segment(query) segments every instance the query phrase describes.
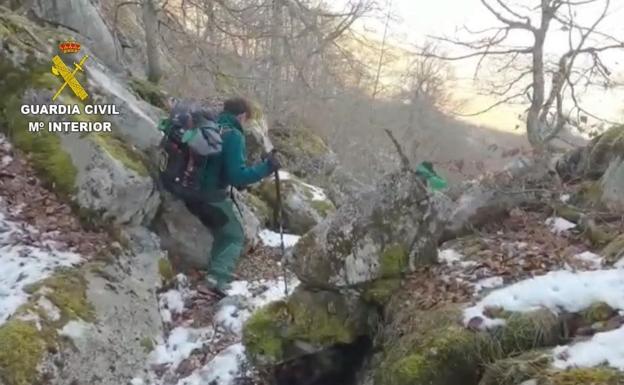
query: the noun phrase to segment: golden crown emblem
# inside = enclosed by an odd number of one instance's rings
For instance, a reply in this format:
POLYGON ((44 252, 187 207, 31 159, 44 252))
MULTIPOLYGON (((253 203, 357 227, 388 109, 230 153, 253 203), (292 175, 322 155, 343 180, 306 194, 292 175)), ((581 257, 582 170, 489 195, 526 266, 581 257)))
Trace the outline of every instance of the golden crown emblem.
POLYGON ((77 53, 80 51, 81 47, 80 43, 78 43, 74 41, 64 41, 66 42, 61 42, 58 46, 59 50, 64 54, 70 54, 77 53))

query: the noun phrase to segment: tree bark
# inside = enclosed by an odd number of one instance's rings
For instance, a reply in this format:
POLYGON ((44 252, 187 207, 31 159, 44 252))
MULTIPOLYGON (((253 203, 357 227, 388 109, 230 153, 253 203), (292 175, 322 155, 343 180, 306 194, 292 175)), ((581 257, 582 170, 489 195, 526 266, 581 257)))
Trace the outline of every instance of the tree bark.
POLYGON ((160 60, 158 37, 158 16, 156 6, 154 2, 156 0, 143 0, 143 22, 145 27, 146 39, 146 53, 147 59, 146 74, 149 81, 153 83, 158 84, 162 76, 162 72, 160 60))
POLYGON ((271 29, 270 52, 271 58, 270 62, 271 68, 269 69, 270 73, 268 92, 268 102, 269 110, 273 112, 276 111, 277 107, 280 103, 280 89, 279 85, 281 74, 281 57, 283 53, 283 7, 282 0, 272 0, 271 5, 271 29))

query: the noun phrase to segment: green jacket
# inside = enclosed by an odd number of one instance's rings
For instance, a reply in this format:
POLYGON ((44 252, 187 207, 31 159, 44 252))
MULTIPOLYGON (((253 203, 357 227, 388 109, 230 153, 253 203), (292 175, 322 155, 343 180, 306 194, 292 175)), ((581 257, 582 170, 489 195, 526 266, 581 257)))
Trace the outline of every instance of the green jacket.
POLYGON ((258 182, 269 175, 271 172, 268 162, 261 162, 249 167, 246 164, 246 149, 245 138, 242 127, 236 117, 228 113, 221 113, 218 118, 218 124, 225 130, 222 137, 223 141, 223 145, 222 152, 219 157, 207 163, 202 171, 201 180, 201 188, 208 193, 225 189, 230 186, 239 187, 243 187, 258 182))

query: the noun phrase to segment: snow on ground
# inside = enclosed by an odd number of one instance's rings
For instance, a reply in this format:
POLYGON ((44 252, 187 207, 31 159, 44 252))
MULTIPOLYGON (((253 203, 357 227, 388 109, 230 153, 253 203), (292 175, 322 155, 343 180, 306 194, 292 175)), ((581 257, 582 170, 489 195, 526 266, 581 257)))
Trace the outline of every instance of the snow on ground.
POLYGON ((446 249, 438 252, 438 260, 448 265, 452 265, 463 260, 464 256, 458 252, 453 249, 446 249))
POLYGON ((500 287, 504 285, 504 281, 503 277, 489 277, 491 278, 486 278, 479 281, 474 284, 475 292, 477 294, 483 291, 483 290, 492 289, 500 287))
POLYGON ((78 321, 72 320, 67 323, 59 332, 59 334, 65 336, 69 337, 73 339, 77 339, 84 335, 90 329, 91 325, 83 321, 78 321))
MULTIPOLYGON (((209 361, 184 378, 178 380, 177 385, 233 385, 236 379, 244 374, 248 366, 245 357, 244 347, 240 342, 244 324, 254 311, 271 302, 279 300, 286 296, 285 280, 259 280, 257 281, 233 281, 225 292, 227 296, 217 305, 212 327, 202 328, 193 328, 182 325, 174 328, 165 339, 161 339, 155 349, 150 353, 149 364, 157 366, 167 365, 169 373, 175 373, 178 366, 196 351, 209 347, 220 346, 226 341, 226 346, 209 361)), ((185 304, 196 292, 190 289, 188 281, 181 273, 177 278, 176 287, 160 295, 159 302, 161 314, 164 322, 171 323, 174 315, 185 312, 185 304)), ((288 282, 288 294, 292 293, 299 283, 295 278, 288 282)), ((151 372, 149 383, 158 384, 163 383, 151 372)), ((143 378, 134 378, 134 383, 143 384, 143 378)))
POLYGON ((28 238, 37 240, 40 236, 35 229, 22 223, 17 223, 9 219, 2 210, 2 198, 0 198, 0 324, 4 323, 20 306, 26 302, 29 296, 24 291, 25 287, 42 280, 51 275, 56 268, 67 267, 80 263, 82 259, 80 255, 73 253, 54 250, 49 243, 41 245, 25 245, 22 240, 28 238))
POLYGON ((595 268, 599 268, 602 266, 604 258, 599 255, 592 252, 586 251, 585 252, 575 255, 574 258, 580 261, 586 262, 588 264, 592 267, 595 268))
POLYGON ((205 366, 188 377, 179 381, 177 385, 197 385, 212 384, 216 385, 235 384, 236 379, 238 378, 246 365, 245 351, 244 347, 241 343, 237 343, 224 350, 216 356, 205 366))
MULTIPOLYGON (((312 193, 311 199, 314 201, 324 201, 329 199, 326 194, 322 188, 306 183, 299 179, 297 182, 308 189, 312 193)), ((296 178, 286 171, 280 170, 279 175, 280 180, 292 180, 296 178)))
POLYGON ((548 225, 555 234, 561 234, 570 230, 576 227, 577 225, 563 218, 557 217, 552 217, 547 219, 545 223, 548 225))
POLYGON ((590 340, 581 342, 568 346, 561 346, 554 349, 553 354, 555 356, 554 367, 560 369, 565 369, 577 367, 596 367, 606 364, 611 367, 624 371, 624 327, 607 332, 599 333, 593 336, 590 340))
POLYGON ((474 306, 465 310, 464 319, 466 326, 472 318, 479 317, 484 320, 483 327, 488 328, 499 326, 504 324, 503 320, 488 318, 485 314, 487 308, 501 308, 514 312, 529 312, 543 308, 547 308, 554 312, 564 310, 570 312, 578 312, 598 302, 603 302, 615 309, 624 309, 624 297, 620 294, 624 292, 624 271, 619 269, 577 272, 563 271, 554 271, 545 275, 522 281, 495 291, 489 294, 474 306))
MULTIPOLYGON (((280 234, 267 229, 263 229, 259 234, 261 240, 264 245, 270 247, 281 247, 281 243, 280 234)), ((284 244, 286 248, 292 247, 298 242, 301 237, 297 235, 289 234, 284 234, 284 244)))
MULTIPOLYGON (((624 271, 619 269, 577 272, 555 271, 548 274, 523 281, 491 293, 474 306, 464 310, 464 321, 466 325, 477 317, 485 321, 479 325, 483 328, 491 328, 504 325, 504 320, 488 318, 485 314, 487 308, 499 308, 515 312, 527 312, 545 308, 557 313, 564 311, 571 312, 579 312, 597 303, 605 303, 614 309, 624 311, 624 271)), ((606 365, 624 371, 624 326, 614 330, 595 334, 591 339, 555 348, 552 352, 554 359, 554 367, 558 369, 566 369, 574 367, 592 367, 606 365)))

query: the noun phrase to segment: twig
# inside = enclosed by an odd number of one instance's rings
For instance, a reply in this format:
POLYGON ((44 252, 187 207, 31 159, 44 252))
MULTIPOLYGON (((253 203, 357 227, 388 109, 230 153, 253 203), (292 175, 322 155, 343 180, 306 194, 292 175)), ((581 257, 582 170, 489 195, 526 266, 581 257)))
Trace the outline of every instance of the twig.
POLYGON ((396 139, 392 132, 388 129, 384 129, 384 130, 394 145, 399 156, 401 163, 402 169, 405 170, 411 170, 410 162, 408 157, 404 153, 400 144, 396 139))

